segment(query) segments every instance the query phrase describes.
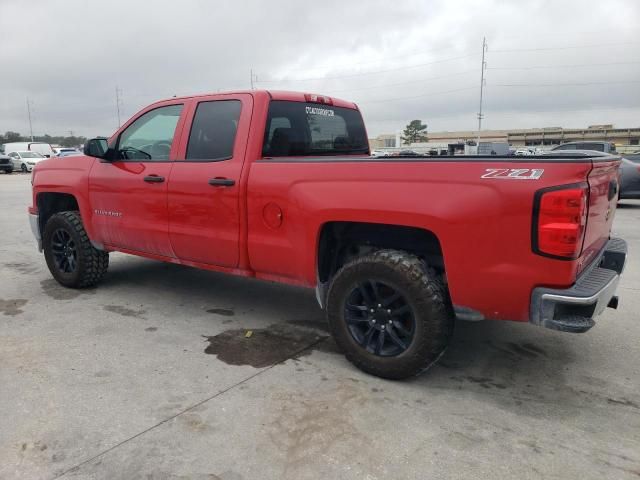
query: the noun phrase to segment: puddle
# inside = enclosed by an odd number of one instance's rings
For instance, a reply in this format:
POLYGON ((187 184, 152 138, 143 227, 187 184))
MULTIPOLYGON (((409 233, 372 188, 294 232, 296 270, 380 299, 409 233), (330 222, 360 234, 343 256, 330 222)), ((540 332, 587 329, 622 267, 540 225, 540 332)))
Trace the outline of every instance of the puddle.
POLYGON ((218 359, 230 365, 249 365, 256 368, 263 368, 280 362, 293 357, 307 355, 316 349, 324 350, 323 344, 327 342, 327 336, 307 328, 300 328, 286 324, 275 324, 263 329, 251 329, 251 335, 247 337, 248 329, 234 329, 223 332, 215 336, 204 336, 209 343, 204 353, 216 355, 218 359))
POLYGON ((231 309, 216 308, 212 308, 207 310, 207 313, 210 313, 225 316, 234 316, 235 312, 231 309))
POLYGON ((288 320, 287 323, 290 324, 305 328, 315 329, 328 334, 329 332, 328 322, 324 319, 320 320, 288 320))
POLYGON ((40 271, 40 267, 36 265, 23 262, 10 262, 8 263, 4 263, 4 266, 20 273, 25 274, 31 274, 36 273, 40 271))
POLYGON ((117 305, 103 305, 104 310, 121 315, 127 317, 139 318, 143 319, 146 312, 145 310, 136 310, 128 308, 123 306, 117 305))
POLYGON ((42 290, 46 295, 55 300, 69 300, 74 299, 84 294, 91 293, 91 294, 95 293, 95 289, 75 289, 64 287, 57 282, 56 280, 51 278, 52 279, 47 279, 40 282, 42 290))
POLYGON ((29 301, 25 299, 7 299, 9 300, 0 299, 0 312, 8 316, 15 316, 23 313, 22 307, 29 301))

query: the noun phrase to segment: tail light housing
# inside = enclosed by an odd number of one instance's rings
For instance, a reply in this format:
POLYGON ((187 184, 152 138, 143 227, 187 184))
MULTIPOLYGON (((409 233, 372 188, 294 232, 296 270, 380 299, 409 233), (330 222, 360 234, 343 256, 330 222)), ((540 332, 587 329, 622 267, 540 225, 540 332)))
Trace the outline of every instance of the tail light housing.
POLYGON ((534 200, 534 207, 532 237, 532 245, 534 253, 553 258, 569 260, 578 258, 581 253, 586 229, 588 209, 588 185, 583 183, 543 189, 536 192, 534 200))
POLYGON ((321 95, 313 94, 305 94, 305 101, 311 103, 317 103, 327 105, 333 105, 333 101, 331 97, 321 95))

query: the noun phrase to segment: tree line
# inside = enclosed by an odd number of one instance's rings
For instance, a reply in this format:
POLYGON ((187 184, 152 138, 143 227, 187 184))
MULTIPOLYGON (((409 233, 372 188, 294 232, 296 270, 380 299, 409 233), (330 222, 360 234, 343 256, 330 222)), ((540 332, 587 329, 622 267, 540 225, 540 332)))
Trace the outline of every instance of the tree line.
MULTIPOLYGON (((47 134, 40 136, 33 136, 33 142, 43 142, 51 144, 58 145, 65 147, 74 147, 82 145, 86 142, 87 138, 83 136, 53 136, 47 134)), ((25 142, 32 141, 30 137, 21 135, 19 132, 7 131, 3 134, 0 134, 0 144, 18 142, 25 142)))

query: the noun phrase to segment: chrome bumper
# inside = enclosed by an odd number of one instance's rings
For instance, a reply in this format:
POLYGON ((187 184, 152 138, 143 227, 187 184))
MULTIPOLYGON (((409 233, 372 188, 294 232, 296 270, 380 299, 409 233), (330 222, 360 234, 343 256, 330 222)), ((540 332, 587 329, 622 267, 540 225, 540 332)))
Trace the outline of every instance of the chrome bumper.
POLYGON ((39 252, 43 251, 41 235, 39 225, 39 216, 35 214, 29 214, 29 219, 32 232, 36 240, 39 252))
POLYGON ((576 333, 585 332, 595 325, 593 318, 602 313, 607 306, 617 308, 617 299, 615 292, 626 261, 627 245, 623 239, 610 239, 599 256, 580 276, 574 285, 568 289, 553 289, 542 287, 533 289, 531 301, 530 322, 542 326, 552 329, 576 333))

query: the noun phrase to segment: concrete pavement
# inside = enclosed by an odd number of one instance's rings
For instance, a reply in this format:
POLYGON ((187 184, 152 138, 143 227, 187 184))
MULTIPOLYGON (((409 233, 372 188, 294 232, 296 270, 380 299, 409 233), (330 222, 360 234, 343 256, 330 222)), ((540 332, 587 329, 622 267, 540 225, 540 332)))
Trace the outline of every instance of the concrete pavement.
POLYGON ((98 288, 84 291, 65 290, 52 280, 31 236, 25 209, 30 200, 29 175, 0 175, 0 224, 3 234, 0 257, 0 479, 338 479, 542 478, 627 479, 640 478, 640 322, 640 202, 627 200, 617 212, 614 230, 630 242, 630 258, 620 286, 620 310, 607 310, 592 331, 579 335, 554 332, 528 325, 496 322, 458 323, 452 344, 438 366, 412 381, 388 382, 359 372, 336 351, 311 291, 113 254, 108 275, 98 288))

